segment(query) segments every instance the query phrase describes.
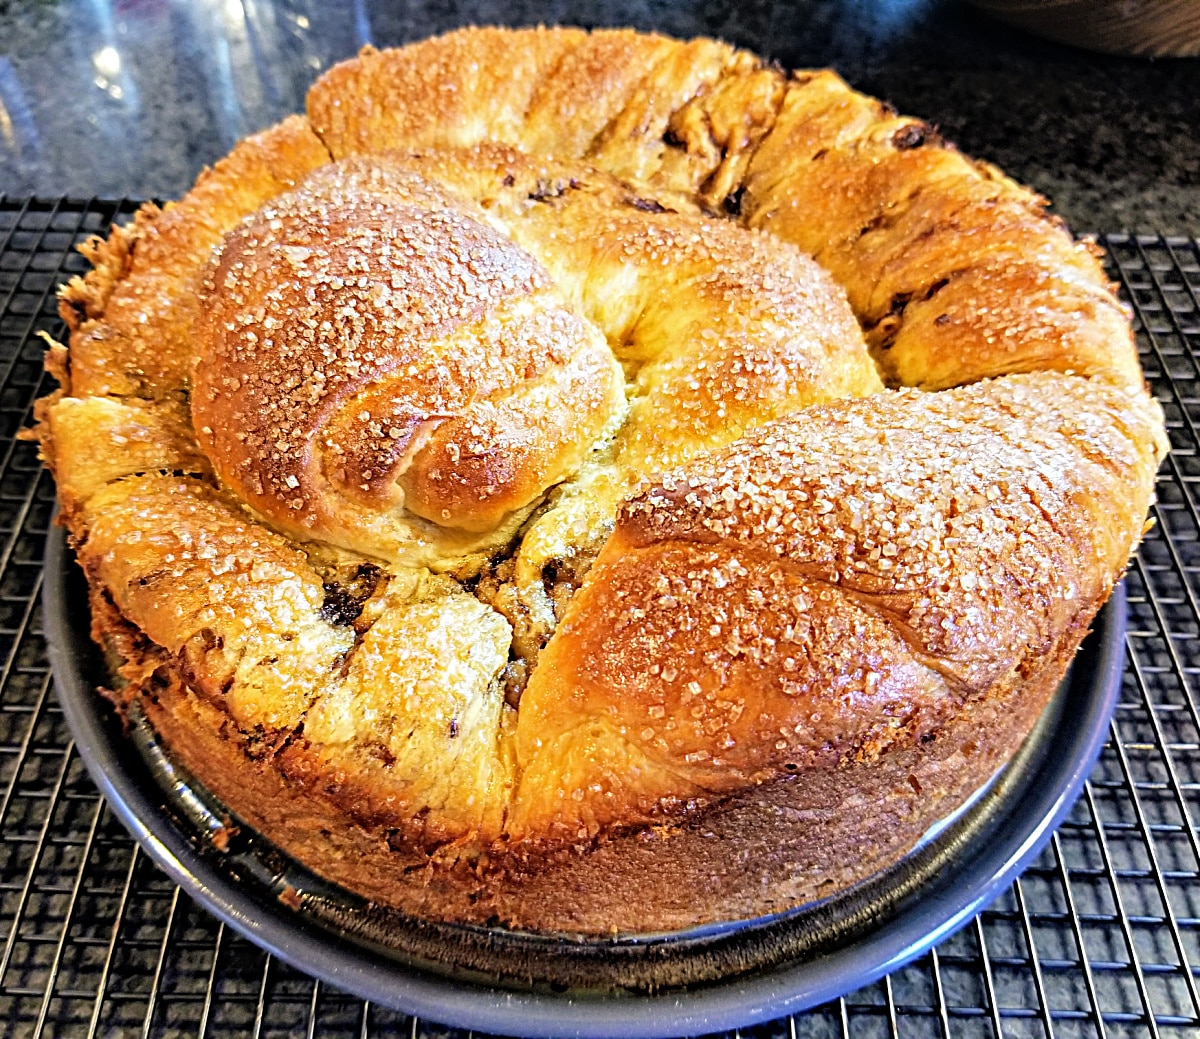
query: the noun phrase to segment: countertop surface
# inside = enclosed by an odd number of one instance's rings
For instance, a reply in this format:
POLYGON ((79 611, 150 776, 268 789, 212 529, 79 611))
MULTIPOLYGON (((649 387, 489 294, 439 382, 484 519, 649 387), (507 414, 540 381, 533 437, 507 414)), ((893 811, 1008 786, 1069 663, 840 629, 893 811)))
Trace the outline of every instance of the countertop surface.
POLYGON ((1077 230, 1200 234, 1200 59, 1150 60, 1102 56, 1033 39, 949 0, 756 0, 557 2, 329 0, 0 0, 0 194, 175 198, 186 190, 200 169, 227 152, 237 139, 302 108, 306 88, 321 72, 365 44, 396 45, 467 23, 625 25, 680 35, 712 34, 797 67, 833 65, 854 85, 932 122, 970 154, 989 159, 1050 197, 1059 213, 1077 230))

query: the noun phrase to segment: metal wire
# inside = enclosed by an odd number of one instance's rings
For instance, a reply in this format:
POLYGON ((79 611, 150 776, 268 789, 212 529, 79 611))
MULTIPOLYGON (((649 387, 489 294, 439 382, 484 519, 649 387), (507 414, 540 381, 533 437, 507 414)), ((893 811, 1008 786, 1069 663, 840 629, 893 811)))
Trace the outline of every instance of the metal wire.
MULTIPOLYGON (((1154 524, 1129 572, 1128 666, 1111 736, 1082 799, 1041 857, 989 910, 920 960, 827 1006, 737 1033, 747 1039, 815 1039, 828 1036, 999 1039, 1196 1035, 1200 1024, 1200 833, 1200 409, 1200 244, 1195 240, 1112 236, 1105 240, 1111 271, 1134 310, 1147 378, 1165 409, 1174 450, 1160 475, 1154 524)), ((435 1024, 369 1005, 276 961, 206 914, 175 888, 135 846, 85 775, 52 694, 40 619, 41 558, 54 492, 32 445, 14 438, 45 390, 38 330, 61 335, 54 287, 87 266, 71 247, 133 211, 131 202, 0 199, 0 1039, 63 1036, 408 1036, 425 1039, 453 1034, 435 1024)))

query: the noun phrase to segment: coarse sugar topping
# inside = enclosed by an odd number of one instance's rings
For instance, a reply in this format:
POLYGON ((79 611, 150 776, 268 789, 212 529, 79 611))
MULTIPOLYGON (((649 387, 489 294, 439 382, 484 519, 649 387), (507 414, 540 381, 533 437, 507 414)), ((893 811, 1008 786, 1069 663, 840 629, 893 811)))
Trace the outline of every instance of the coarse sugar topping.
POLYGON ((1036 643, 1047 604, 1094 595, 1095 555, 1105 551, 1088 527, 1104 499, 1119 500, 1120 474, 1138 466, 1138 452, 1126 424, 1131 407, 1129 391, 1055 375, 1028 375, 937 393, 906 390, 816 408, 756 431, 729 448, 669 474, 625 506, 619 521, 637 544, 674 539, 740 543, 784 561, 795 572, 833 584, 894 617, 924 651, 974 662, 963 675, 973 684, 976 666, 1005 655, 989 638, 998 625, 1011 626, 1036 643))
POLYGON ((485 382, 491 386, 527 373, 530 357, 442 352, 429 348, 458 327, 474 322, 495 305, 548 287, 548 276, 534 259, 470 214, 463 202, 413 174, 350 163, 317 172, 301 189, 282 196, 252 215, 228 237, 209 278, 202 340, 213 344, 198 366, 192 412, 206 450, 219 441, 237 481, 254 496, 276 497, 301 514, 311 507, 307 471, 312 442, 328 413, 388 372, 407 369, 414 389, 390 408, 351 416, 348 428, 321 446, 336 453, 368 438, 378 453, 381 472, 397 464, 426 420, 460 404, 485 382), (222 397, 221 422, 210 418, 222 397))

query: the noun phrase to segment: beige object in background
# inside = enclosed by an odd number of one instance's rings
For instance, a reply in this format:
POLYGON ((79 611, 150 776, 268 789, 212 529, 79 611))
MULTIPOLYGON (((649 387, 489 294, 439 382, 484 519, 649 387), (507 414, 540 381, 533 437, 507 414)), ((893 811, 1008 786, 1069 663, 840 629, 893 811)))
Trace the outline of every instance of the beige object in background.
POLYGON ((1159 57, 1190 57, 1200 55, 1200 2, 1196 0, 970 0, 974 5, 1004 21, 1049 39, 1107 53, 1159 57))

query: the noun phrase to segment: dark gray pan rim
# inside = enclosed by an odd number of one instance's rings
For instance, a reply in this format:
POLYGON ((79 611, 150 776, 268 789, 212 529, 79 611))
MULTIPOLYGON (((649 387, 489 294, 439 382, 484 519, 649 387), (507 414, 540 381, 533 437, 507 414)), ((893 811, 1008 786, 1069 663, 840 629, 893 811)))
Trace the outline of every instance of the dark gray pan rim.
MULTIPOLYGON (((447 1024, 510 1035, 603 1037, 615 1035, 656 1037, 733 1029, 817 1005, 880 977, 916 957, 968 921, 1002 891, 1042 847, 1073 805, 1106 739, 1119 692, 1124 658, 1125 595, 1121 584, 1100 614, 1035 739, 1054 753, 1028 753, 1029 764, 1015 784, 1007 784, 1008 770, 992 788, 1011 785, 992 814, 985 841, 968 839, 954 851, 953 862, 931 883, 898 904, 891 916, 844 942, 804 959, 681 990, 644 993, 617 991, 602 995, 518 989, 448 975, 400 961, 364 937, 338 936, 222 866, 179 827, 180 806, 171 807, 104 701, 93 692, 97 658, 88 636, 89 622, 81 575, 71 562, 62 531, 56 528, 47 540, 44 622, 57 693, 81 757, 112 807, 147 853, 185 892, 247 938, 296 967, 367 999, 447 1024)), ((709 937, 683 934, 626 941, 627 946, 678 942, 709 937)), ((723 936, 761 932, 765 921, 746 921, 723 936)), ((936 845, 962 818, 926 846, 936 845)))

